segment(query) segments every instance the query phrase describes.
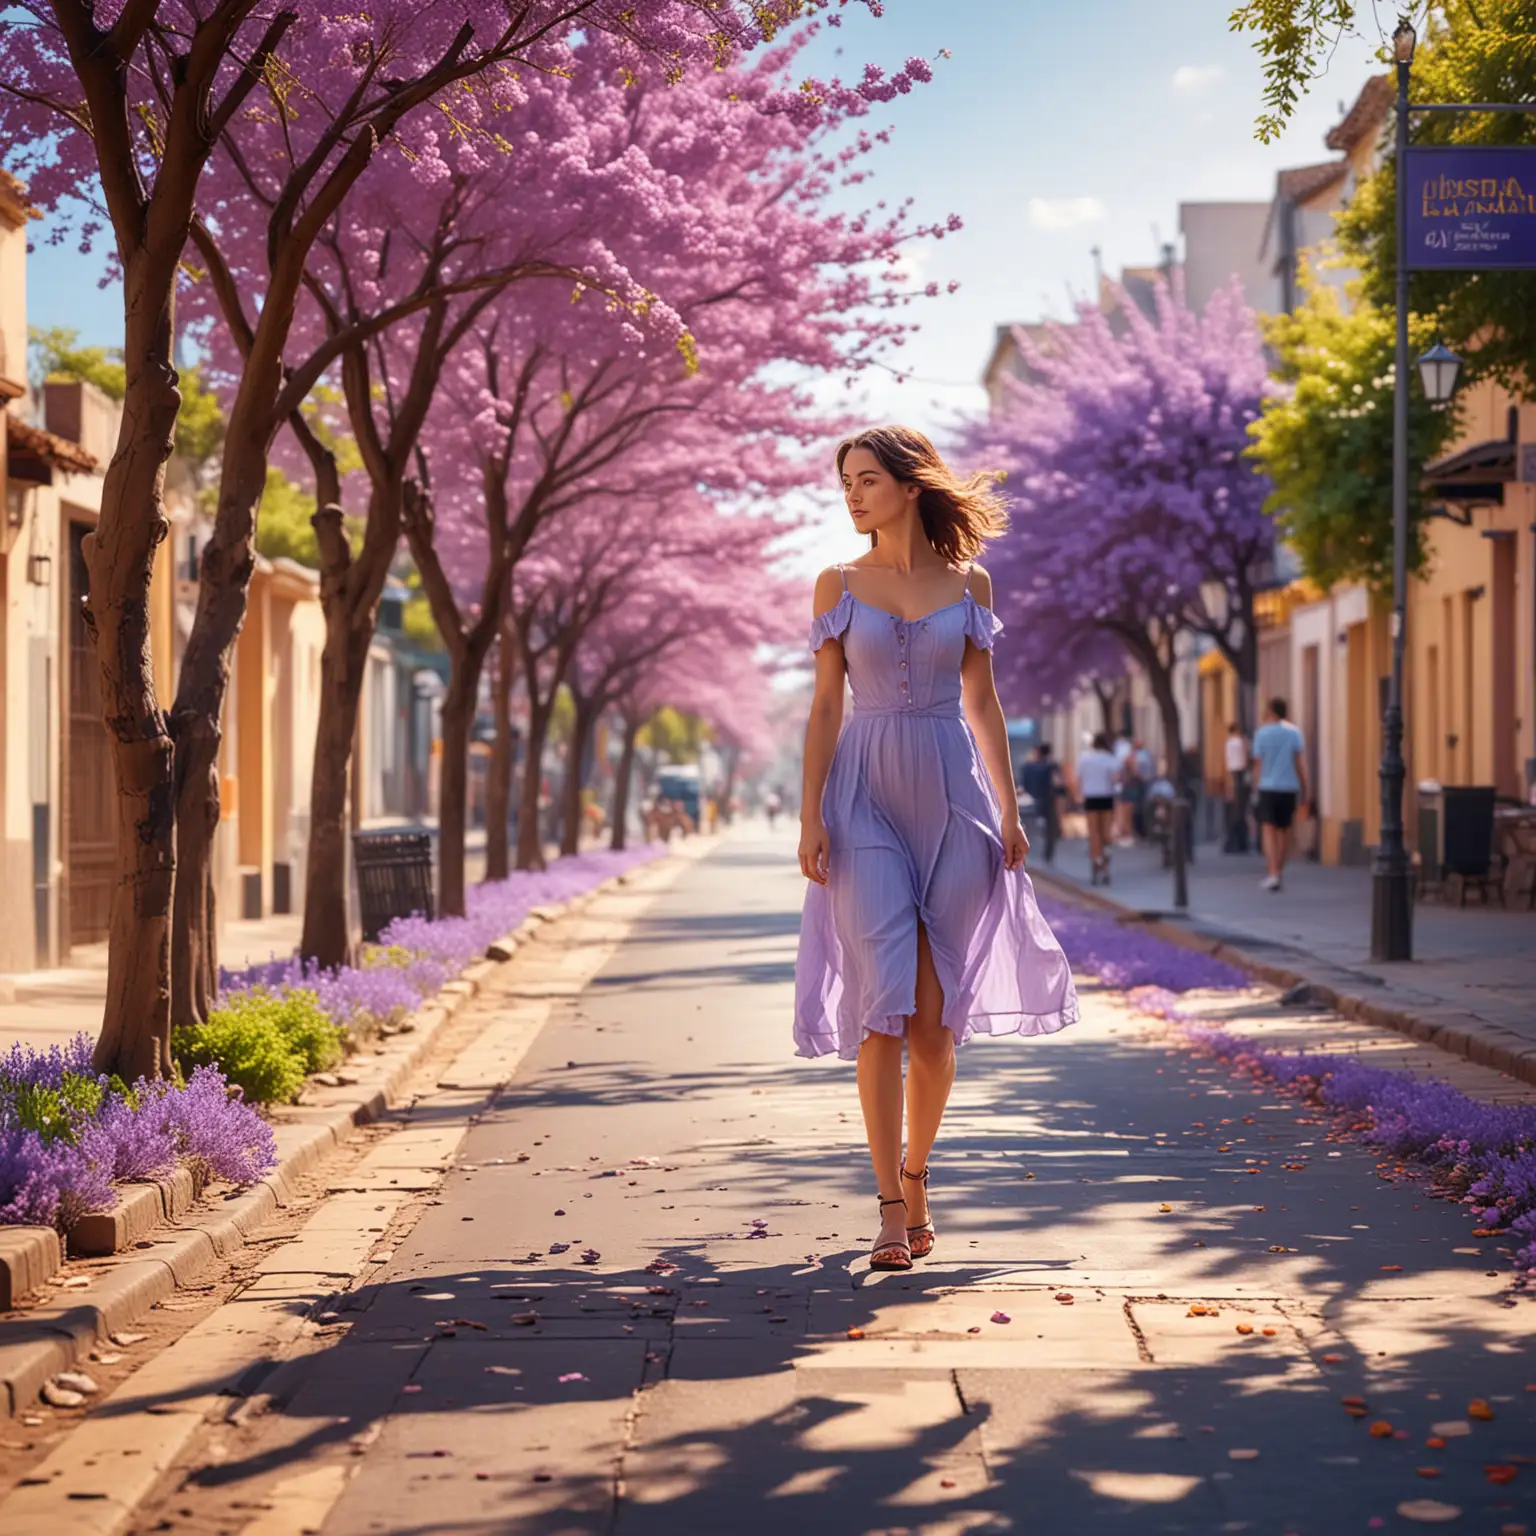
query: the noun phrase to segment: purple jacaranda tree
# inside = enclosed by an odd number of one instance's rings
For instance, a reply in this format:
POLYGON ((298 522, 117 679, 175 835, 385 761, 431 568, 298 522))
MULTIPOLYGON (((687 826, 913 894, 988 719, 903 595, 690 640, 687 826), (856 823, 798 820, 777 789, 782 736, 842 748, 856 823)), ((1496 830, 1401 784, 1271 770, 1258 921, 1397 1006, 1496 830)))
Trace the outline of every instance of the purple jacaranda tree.
POLYGON ((1181 633, 1205 634, 1231 662, 1250 698, 1258 667, 1253 597, 1273 550, 1273 528, 1263 509, 1269 485, 1245 456, 1248 425, 1258 416, 1266 379, 1255 321, 1235 287, 1218 293, 1198 315, 1176 293, 1160 286, 1151 319, 1126 302, 1115 319, 1085 306, 1076 324, 1055 326, 1039 345, 1019 335, 1031 375, 1013 384, 1000 412, 973 432, 971 447, 1006 466, 1011 527, 990 556, 1004 620, 1037 629, 1039 648, 1058 638, 1076 666, 1091 653, 1090 632, 1109 636, 1145 672, 1157 704, 1172 765, 1181 739, 1173 676, 1181 633))

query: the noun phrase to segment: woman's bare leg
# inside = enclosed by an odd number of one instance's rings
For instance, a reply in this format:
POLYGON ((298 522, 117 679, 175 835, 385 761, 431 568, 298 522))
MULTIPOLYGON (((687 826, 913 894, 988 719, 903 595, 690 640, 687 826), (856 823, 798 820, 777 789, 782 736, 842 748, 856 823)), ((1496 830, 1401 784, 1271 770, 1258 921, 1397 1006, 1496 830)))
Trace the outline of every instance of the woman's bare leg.
MULTIPOLYGON (((918 940, 917 1009, 908 1022, 908 1069, 906 1085, 907 1125, 906 1166, 910 1173, 919 1175, 925 1170, 944 1114, 956 1071, 954 1036, 942 1023, 943 993, 936 972, 926 930, 920 926, 918 940)), ((907 1201, 906 1225, 919 1226, 928 1220, 926 1187, 911 1177, 903 1182, 902 1192, 907 1201)))
MULTIPOLYGON (((863 1038, 857 1061, 857 1080, 871 1158, 881 1199, 894 1199, 904 1195, 900 1173, 902 1118, 902 1038, 871 1032, 863 1038)), ((905 1227, 910 1219, 905 1208, 894 1204, 882 1210, 879 1243, 906 1242, 905 1227)))

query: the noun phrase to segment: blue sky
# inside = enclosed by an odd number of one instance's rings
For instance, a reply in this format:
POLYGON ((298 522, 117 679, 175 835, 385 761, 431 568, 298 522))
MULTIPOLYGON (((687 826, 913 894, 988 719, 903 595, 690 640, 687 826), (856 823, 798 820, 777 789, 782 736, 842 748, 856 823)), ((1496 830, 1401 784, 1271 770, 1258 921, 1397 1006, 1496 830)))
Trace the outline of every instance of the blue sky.
MULTIPOLYGON (((928 250, 921 277, 962 284, 958 293, 924 305, 924 331, 906 348, 905 359, 922 382, 873 384, 869 412, 939 432, 957 411, 978 409, 983 399, 977 381, 998 322, 1068 315, 1072 296, 1091 289, 1093 245, 1101 246, 1107 270, 1157 261, 1159 241, 1177 238, 1177 205, 1184 200, 1269 199, 1277 169, 1328 157, 1321 139, 1373 67, 1367 42, 1343 43, 1280 143, 1264 147, 1252 136, 1263 81, 1249 41, 1226 31, 1230 0, 885 0, 885 17, 875 20, 857 4, 804 55, 807 69, 856 76, 867 59, 895 68, 910 54, 922 54, 935 64, 935 81, 872 113, 870 125, 895 127, 894 142, 875 157, 876 181, 858 190, 858 199, 912 197, 922 219, 960 214, 966 227, 928 250)), ((29 270, 31 323, 75 325, 89 342, 114 343, 120 335, 120 297, 96 287, 100 260, 43 246, 29 270)))

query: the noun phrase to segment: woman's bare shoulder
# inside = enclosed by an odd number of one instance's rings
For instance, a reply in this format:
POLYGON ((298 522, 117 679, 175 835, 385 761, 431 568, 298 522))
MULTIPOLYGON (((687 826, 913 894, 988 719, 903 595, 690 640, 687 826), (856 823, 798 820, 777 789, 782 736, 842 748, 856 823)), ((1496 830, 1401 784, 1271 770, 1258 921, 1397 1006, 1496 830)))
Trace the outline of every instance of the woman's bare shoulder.
POLYGON ((821 571, 816 578, 813 594, 813 615, 819 616, 833 609, 840 600, 844 589, 842 567, 832 566, 821 571))
POLYGON ((981 564, 971 564, 969 579, 969 590, 979 603, 987 607, 992 607, 994 594, 991 576, 981 564))

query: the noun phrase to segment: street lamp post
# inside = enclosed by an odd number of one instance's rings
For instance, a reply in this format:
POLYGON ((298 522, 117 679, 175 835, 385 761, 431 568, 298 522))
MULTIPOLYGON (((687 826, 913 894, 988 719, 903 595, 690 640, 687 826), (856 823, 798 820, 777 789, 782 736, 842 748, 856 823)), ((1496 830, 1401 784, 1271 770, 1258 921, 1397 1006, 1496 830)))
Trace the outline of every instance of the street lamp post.
POLYGON ((1405 623, 1408 531, 1408 279, 1406 174, 1409 133, 1409 81, 1417 34, 1407 17, 1400 20, 1392 39, 1397 81, 1395 109, 1396 273, 1393 463, 1393 598, 1391 618, 1392 667, 1382 728, 1383 744, 1380 766, 1380 835, 1372 866, 1373 888, 1371 955, 1376 962, 1412 959, 1412 921, 1410 867, 1403 822, 1404 781, 1402 687, 1405 623))

